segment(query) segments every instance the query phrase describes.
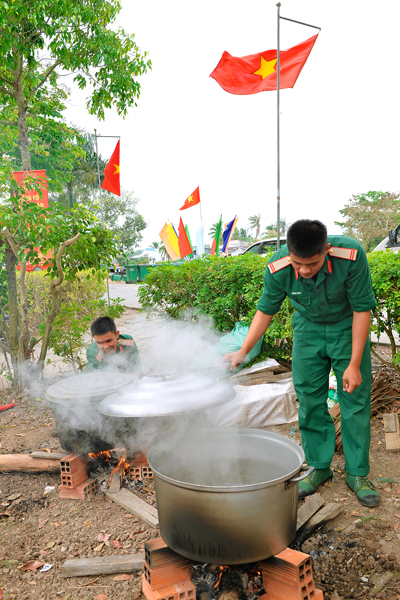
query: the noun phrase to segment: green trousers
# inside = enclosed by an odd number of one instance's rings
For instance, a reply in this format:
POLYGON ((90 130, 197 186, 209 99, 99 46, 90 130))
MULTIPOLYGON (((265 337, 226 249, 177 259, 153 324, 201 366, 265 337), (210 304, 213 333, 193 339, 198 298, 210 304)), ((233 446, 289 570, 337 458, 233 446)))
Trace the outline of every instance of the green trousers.
POLYGON ((351 394, 343 391, 343 373, 350 363, 352 344, 352 316, 335 323, 314 323, 295 312, 293 319, 294 338, 292 359, 293 363, 293 380, 299 403, 299 427, 307 464, 321 470, 329 466, 333 457, 335 448, 335 428, 327 406, 330 370, 333 369, 337 378, 337 389, 341 412, 341 429, 346 472, 352 475, 366 476, 369 472, 371 381, 371 363, 369 339, 364 349, 361 365, 362 384, 351 394))

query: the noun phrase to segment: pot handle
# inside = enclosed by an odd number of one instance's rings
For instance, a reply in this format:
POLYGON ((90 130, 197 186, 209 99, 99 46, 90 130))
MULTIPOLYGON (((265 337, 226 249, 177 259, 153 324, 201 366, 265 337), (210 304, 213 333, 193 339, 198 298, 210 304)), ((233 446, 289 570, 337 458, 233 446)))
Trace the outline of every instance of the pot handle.
POLYGON ((302 465, 302 466, 299 472, 304 471, 301 475, 295 478, 293 478, 285 482, 285 489, 288 489, 292 483, 296 483, 304 479, 314 471, 314 467, 312 466, 302 465))

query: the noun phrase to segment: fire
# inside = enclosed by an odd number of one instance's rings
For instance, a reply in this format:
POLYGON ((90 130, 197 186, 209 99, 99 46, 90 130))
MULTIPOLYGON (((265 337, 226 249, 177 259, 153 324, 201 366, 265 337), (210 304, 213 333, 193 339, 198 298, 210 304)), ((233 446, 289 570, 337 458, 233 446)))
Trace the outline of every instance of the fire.
POLYGON ((123 470, 123 476, 127 472, 130 465, 131 464, 127 462, 126 457, 126 450, 124 449, 120 460, 116 466, 111 472, 110 480, 108 481, 109 486, 113 478, 114 473, 118 471, 122 466, 123 470))
POLYGON ((96 453, 88 453, 89 458, 92 459, 100 460, 105 462, 109 462, 111 458, 111 452, 107 450, 108 451, 103 451, 96 453))
POLYGON ((226 566, 220 566, 219 569, 219 576, 218 580, 213 589, 215 589, 219 586, 222 576, 222 574, 230 567, 226 566))

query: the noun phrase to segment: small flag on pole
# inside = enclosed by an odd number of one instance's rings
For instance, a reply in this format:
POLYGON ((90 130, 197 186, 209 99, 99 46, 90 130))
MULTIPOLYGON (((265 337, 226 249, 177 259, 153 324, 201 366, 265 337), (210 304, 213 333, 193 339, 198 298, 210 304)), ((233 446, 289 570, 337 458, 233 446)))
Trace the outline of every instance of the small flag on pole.
MULTIPOLYGON (((193 249, 193 244, 192 246, 192 244, 190 235, 188 225, 185 225, 185 230, 190 244, 193 249)), ((192 254, 193 252, 193 251, 192 249, 192 254)))
POLYGON ((201 223, 198 232, 197 230, 196 243, 196 256, 199 257, 203 256, 205 252, 204 239, 204 228, 203 223, 201 223))
MULTIPOLYGON (((264 91, 277 90, 277 49, 242 57, 234 57, 225 51, 214 71, 210 74, 224 90, 232 94, 243 95, 255 94, 264 91)), ((318 36, 318 34, 291 48, 280 52, 280 89, 292 88, 296 82, 303 67, 306 62, 318 36)))
POLYGON ((169 221, 167 228, 168 240, 171 246, 175 252, 178 256, 178 258, 180 257, 179 246, 178 237, 172 224, 169 221))
POLYGON ((232 221, 228 223, 224 232, 223 233, 223 242, 222 253, 225 253, 227 256, 228 248, 229 244, 233 235, 238 219, 236 216, 232 221))
POLYGON ((211 255, 219 255, 220 235, 221 235, 222 223, 222 214, 217 225, 214 239, 212 244, 211 251, 211 255))
POLYGON ((173 261, 179 259, 179 256, 172 247, 169 241, 168 236, 168 225, 166 222, 159 234, 160 237, 164 244, 164 246, 168 254, 169 258, 173 261))
POLYGON ((195 205, 200 203, 199 186, 198 186, 190 196, 186 199, 184 205, 178 210, 183 210, 191 207, 195 205))
POLYGON ((114 194, 120 196, 120 141, 118 141, 113 153, 104 171, 105 175, 103 182, 101 187, 114 194))
POLYGON ((183 223, 182 218, 180 218, 179 227, 178 229, 179 233, 178 244, 179 242, 179 252, 181 259, 189 255, 193 252, 191 245, 186 233, 185 227, 183 223))

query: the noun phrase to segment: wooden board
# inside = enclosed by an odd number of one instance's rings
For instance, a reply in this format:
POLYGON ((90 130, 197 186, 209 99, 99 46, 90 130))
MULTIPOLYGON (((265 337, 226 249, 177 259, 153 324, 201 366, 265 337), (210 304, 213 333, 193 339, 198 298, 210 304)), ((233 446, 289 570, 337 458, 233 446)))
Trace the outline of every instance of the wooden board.
POLYGON ((108 498, 124 508, 152 527, 156 529, 159 527, 158 513, 156 509, 145 502, 123 487, 121 490, 116 493, 112 493, 105 490, 105 494, 108 498))
POLYGON ((320 494, 316 493, 307 498, 303 505, 298 509, 297 518, 297 524, 296 528, 297 530, 301 528, 325 503, 325 501, 320 494))
POLYGON ((62 567, 61 573, 64 577, 87 576, 91 576, 104 574, 121 573, 127 573, 143 569, 144 556, 143 552, 134 555, 130 554, 90 558, 84 559, 70 559, 65 561, 62 567))
POLYGON ((318 528, 323 526, 329 521, 333 519, 337 516, 343 511, 343 507, 340 503, 330 502, 310 518, 297 533, 296 537, 296 541, 300 541, 308 537, 318 528))
POLYGON ((385 436, 386 448, 387 451, 390 452, 400 451, 400 435, 399 418, 397 413, 383 414, 385 436))

